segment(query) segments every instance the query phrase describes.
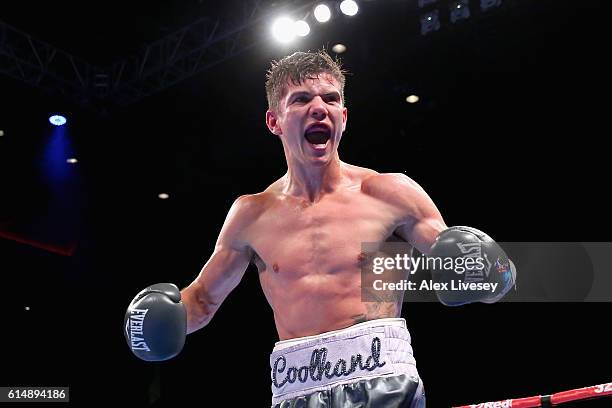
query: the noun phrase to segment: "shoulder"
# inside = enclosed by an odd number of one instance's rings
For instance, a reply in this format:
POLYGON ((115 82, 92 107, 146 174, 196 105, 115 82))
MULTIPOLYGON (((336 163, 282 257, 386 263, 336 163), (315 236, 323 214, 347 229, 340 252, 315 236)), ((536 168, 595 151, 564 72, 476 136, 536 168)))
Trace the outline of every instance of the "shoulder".
POLYGON ((260 192, 262 193, 249 194, 245 194, 238 197, 233 202, 228 214, 228 217, 237 218, 246 221, 252 221, 259 217, 268 205, 272 195, 268 192, 260 192))
POLYGON ((249 247, 249 231, 252 226, 266 209, 266 198, 264 193, 247 194, 237 197, 233 202, 228 212, 219 236, 218 243, 234 249, 244 249, 249 247))
POLYGON ((235 200, 230 211, 234 211, 244 217, 251 219, 255 219, 262 215, 265 212, 275 206, 284 195, 282 192, 286 183, 286 175, 273 182, 261 192, 250 194, 245 194, 238 197, 235 200))
POLYGON ((426 194, 419 184, 403 173, 379 173, 368 176, 363 179, 361 188, 364 193, 380 199, 385 199, 385 201, 392 200, 399 195, 399 198, 415 198, 426 194))
POLYGON ((403 173, 388 173, 373 176, 366 179, 362 185, 363 192, 388 205, 399 218, 399 226, 394 233, 415 246, 422 252, 427 250, 439 232, 447 228, 439 210, 421 186, 403 173), (419 227, 414 229, 418 222, 419 227))

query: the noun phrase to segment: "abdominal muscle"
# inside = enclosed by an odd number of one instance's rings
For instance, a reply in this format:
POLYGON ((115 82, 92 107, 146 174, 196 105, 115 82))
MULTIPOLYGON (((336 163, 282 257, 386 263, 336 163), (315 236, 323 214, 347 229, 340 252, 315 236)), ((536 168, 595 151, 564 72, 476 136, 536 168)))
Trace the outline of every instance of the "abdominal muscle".
POLYGON ((280 340, 284 340, 315 335, 348 327, 361 322, 382 318, 395 317, 400 317, 401 311, 401 302, 384 301, 374 301, 370 296, 362 298, 360 270, 322 275, 318 274, 303 276, 289 284, 276 281, 275 277, 265 276, 268 272, 260 273, 260 281, 267 298, 273 309, 277 331, 280 340))

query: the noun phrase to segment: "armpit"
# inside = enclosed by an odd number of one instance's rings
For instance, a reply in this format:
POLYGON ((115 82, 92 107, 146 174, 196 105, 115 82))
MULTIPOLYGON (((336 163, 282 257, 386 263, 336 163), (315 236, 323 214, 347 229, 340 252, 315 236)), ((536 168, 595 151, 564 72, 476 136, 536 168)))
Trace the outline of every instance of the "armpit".
POLYGON ((257 253, 255 250, 251 250, 252 252, 252 256, 250 262, 252 264, 256 266, 259 272, 262 272, 266 270, 266 265, 265 263, 257 253))

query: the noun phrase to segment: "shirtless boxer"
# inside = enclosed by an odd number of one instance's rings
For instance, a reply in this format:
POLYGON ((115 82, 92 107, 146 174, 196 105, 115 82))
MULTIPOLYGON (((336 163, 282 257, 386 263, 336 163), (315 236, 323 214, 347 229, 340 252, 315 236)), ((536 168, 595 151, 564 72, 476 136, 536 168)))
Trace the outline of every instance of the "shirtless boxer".
MULTIPOLYGON (((425 407, 424 389, 416 368, 406 324, 401 317, 401 302, 363 302, 361 287, 362 242, 380 243, 401 238, 424 254, 460 256, 456 247, 463 242, 482 243, 489 256, 504 262, 504 253, 489 237, 477 230, 464 227, 447 228, 436 206, 422 188, 404 174, 385 174, 345 163, 339 159, 338 146, 347 123, 347 109, 344 105, 344 73, 338 63, 323 51, 314 53, 299 52, 272 64, 266 84, 269 109, 266 113, 266 125, 283 143, 288 172, 261 193, 241 196, 233 203, 221 230, 212 255, 194 281, 181 291, 173 284, 156 284, 142 291, 133 300, 126 315, 126 337, 133 352, 140 358, 151 361, 170 359, 182 349, 186 335, 207 325, 226 297, 238 284, 251 261, 257 266, 262 289, 273 311, 279 338, 270 358, 272 374, 272 405, 280 408, 299 407, 425 407)), ((494 295, 438 295, 443 304, 454 305, 478 301, 491 303, 501 298, 514 283, 514 275, 503 268, 488 279, 504 283, 494 295)), ((449 278, 437 272, 432 276, 439 281, 449 278)))

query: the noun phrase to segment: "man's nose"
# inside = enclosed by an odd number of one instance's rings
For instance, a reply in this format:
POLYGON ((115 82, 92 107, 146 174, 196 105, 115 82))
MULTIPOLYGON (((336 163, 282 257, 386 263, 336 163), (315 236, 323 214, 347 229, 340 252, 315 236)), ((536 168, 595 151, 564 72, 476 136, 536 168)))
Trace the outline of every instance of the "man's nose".
POLYGON ((328 113, 324 102, 321 97, 317 96, 313 98, 311 102, 310 113, 312 117, 318 120, 324 119, 326 117, 328 113))

